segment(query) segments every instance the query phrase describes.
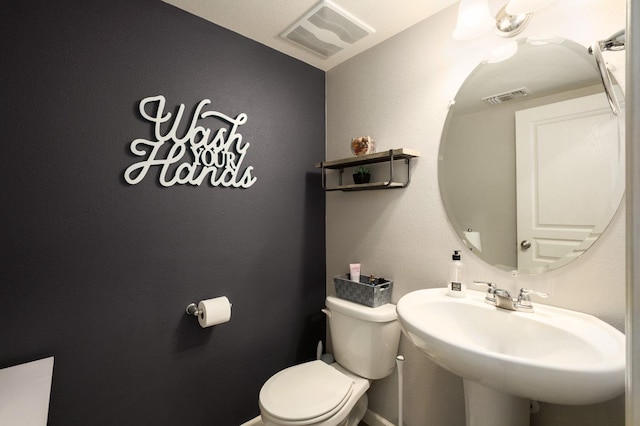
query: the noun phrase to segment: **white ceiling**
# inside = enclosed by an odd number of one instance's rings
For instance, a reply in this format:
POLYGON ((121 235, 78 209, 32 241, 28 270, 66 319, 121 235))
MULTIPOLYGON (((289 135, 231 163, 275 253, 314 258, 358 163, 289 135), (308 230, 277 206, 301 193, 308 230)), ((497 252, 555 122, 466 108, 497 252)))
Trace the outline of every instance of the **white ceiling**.
POLYGON ((326 59, 280 37, 281 33, 287 29, 317 4, 321 0, 162 0, 168 3, 207 20, 325 71, 410 27, 454 3, 459 0, 403 0, 399 1, 379 0, 330 0, 335 4, 374 29, 375 33, 367 36, 350 47, 326 59))

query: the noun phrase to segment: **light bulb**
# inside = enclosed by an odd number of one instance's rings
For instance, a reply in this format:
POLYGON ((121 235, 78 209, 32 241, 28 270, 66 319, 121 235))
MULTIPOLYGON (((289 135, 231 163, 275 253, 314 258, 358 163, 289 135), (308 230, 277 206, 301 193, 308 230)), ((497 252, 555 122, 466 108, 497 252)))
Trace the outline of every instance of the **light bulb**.
POLYGON ((518 15, 532 13, 536 12, 551 4, 554 0, 510 0, 506 7, 506 12, 511 15, 518 15))
POLYGON ((477 37, 491 30, 495 25, 495 19, 491 17, 488 5, 487 0, 461 0, 459 4, 457 24, 453 34, 454 39, 463 40, 477 37))

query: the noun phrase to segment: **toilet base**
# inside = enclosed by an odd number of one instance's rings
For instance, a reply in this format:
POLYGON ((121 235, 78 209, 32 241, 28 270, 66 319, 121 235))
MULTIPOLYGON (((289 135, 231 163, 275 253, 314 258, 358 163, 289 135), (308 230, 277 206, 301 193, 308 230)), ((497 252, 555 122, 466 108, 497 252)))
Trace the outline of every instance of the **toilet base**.
POLYGON ((344 426, 358 426, 361 421, 366 413, 368 406, 368 396, 366 392, 357 402, 349 415, 345 420, 344 426))

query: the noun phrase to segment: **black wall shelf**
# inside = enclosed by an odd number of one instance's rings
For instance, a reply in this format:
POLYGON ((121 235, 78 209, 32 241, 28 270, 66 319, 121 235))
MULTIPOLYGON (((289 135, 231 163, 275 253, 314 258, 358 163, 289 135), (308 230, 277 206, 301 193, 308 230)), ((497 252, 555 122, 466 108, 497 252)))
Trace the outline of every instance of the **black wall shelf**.
POLYGON ((420 156, 420 152, 404 148, 398 148, 376 153, 316 163, 315 167, 322 169, 322 186, 325 191, 333 191, 337 190, 346 191, 356 191, 382 189, 403 188, 409 185, 410 181, 410 162, 412 158, 416 158, 420 156), (343 173, 345 168, 354 167, 385 162, 389 162, 389 180, 383 181, 360 184, 343 184, 343 173), (406 179, 402 181, 394 180, 394 162, 402 160, 406 166, 406 179), (339 173, 337 186, 327 187, 327 170, 337 170, 339 173))

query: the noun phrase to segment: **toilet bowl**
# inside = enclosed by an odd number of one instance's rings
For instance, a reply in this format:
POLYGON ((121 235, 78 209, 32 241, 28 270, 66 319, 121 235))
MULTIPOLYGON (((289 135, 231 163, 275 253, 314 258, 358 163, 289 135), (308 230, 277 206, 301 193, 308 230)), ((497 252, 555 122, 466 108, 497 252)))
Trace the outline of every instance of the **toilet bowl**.
POLYGON ((400 329, 394 305, 388 304, 374 309, 341 299, 327 297, 325 312, 329 318, 329 325, 336 362, 329 364, 319 360, 307 362, 284 369, 267 380, 260 391, 259 402, 262 420, 265 425, 284 426, 357 426, 367 410, 368 399, 366 393, 372 380, 388 376, 394 369, 400 334, 400 329))
POLYGON ((313 361, 287 368, 277 373, 268 380, 261 389, 259 398, 262 419, 265 425, 292 426, 331 426, 347 424, 349 415, 360 399, 365 396, 370 384, 368 380, 348 372, 336 363, 327 364, 322 361, 313 361))

